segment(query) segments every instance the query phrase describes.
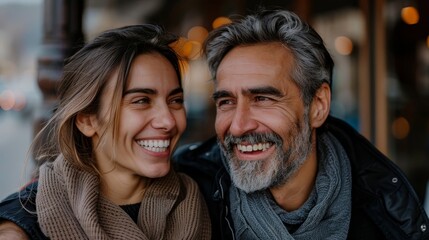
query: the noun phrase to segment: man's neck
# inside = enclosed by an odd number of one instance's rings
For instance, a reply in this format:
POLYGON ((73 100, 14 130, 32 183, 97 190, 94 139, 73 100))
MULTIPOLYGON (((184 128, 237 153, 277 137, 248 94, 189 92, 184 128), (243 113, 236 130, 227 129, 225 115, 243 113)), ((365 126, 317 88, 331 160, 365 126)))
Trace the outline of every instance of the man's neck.
POLYGON ((304 163, 300 169, 295 173, 295 175, 284 184, 270 189, 272 195, 277 204, 282 208, 287 211, 291 211, 295 210, 299 208, 303 205, 310 195, 314 186, 317 173, 317 167, 318 167, 316 155, 314 152, 310 156, 304 163))

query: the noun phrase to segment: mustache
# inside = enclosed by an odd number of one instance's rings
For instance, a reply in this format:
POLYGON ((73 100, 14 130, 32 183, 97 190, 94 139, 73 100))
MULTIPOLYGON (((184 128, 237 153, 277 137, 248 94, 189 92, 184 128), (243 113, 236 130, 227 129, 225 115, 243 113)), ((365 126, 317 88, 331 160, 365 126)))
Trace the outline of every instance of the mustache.
POLYGON ((279 146, 283 144, 283 141, 281 137, 277 134, 273 132, 269 132, 265 133, 250 133, 240 136, 233 136, 230 134, 226 135, 224 139, 224 144, 226 149, 231 150, 232 150, 235 145, 239 144, 244 142, 248 144, 255 144, 263 142, 269 142, 279 146))

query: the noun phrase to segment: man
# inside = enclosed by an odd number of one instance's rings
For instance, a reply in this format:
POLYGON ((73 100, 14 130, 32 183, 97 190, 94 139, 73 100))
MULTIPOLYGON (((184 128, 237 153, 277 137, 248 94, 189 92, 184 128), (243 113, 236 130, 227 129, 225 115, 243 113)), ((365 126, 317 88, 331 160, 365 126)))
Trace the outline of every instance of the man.
POLYGON ((217 110, 215 126, 217 138, 202 144, 180 149, 176 157, 179 168, 190 175, 199 183, 211 211, 214 239, 429 239, 427 228, 429 221, 414 191, 404 175, 393 163, 378 151, 363 137, 345 123, 330 116, 331 88, 333 62, 320 36, 308 25, 291 12, 278 10, 260 12, 213 31, 206 41, 205 52, 215 87, 213 96, 217 110))
MULTIPOLYGON (((218 136, 198 145, 185 146, 178 150, 175 159, 178 170, 188 173, 198 182, 207 202, 211 214, 213 239, 429 239, 427 228, 429 221, 414 191, 404 175, 393 163, 379 152, 364 138, 344 122, 329 116, 333 62, 319 35, 309 26, 289 11, 263 11, 213 31, 207 40, 205 51, 215 86, 214 99, 217 107, 216 130, 218 136)), ((16 203, 16 197, 7 200, 16 203)))

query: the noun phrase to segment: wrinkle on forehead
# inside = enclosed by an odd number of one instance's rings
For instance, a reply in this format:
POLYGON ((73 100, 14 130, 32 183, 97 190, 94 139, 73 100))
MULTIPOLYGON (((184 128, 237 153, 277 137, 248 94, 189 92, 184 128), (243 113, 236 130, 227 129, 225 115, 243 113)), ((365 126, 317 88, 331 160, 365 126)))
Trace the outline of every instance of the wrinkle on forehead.
POLYGON ((222 60, 218 68, 217 77, 221 78, 224 72, 228 72, 228 75, 234 75, 241 76, 246 75, 259 76, 265 76, 267 72, 280 72, 285 67, 289 73, 294 64, 294 59, 292 54, 289 49, 284 46, 281 43, 273 42, 269 43, 241 46, 236 47, 226 54, 222 60), (231 58, 235 59, 232 62, 231 58))

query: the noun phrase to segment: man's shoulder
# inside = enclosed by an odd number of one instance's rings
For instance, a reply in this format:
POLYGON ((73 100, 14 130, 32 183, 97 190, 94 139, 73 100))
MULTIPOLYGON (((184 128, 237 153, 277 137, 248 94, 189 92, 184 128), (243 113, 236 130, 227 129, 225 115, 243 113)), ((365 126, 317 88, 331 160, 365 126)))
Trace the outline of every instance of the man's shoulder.
POLYGON ((380 166, 379 172, 391 172, 395 174, 403 175, 398 166, 375 146, 365 137, 354 128, 346 122, 340 119, 330 116, 325 124, 324 129, 335 136, 336 139, 340 142, 351 162, 352 170, 357 171, 372 169, 376 166, 380 166))
POLYGON ((359 187, 364 192, 375 197, 379 197, 385 195, 390 195, 394 193, 398 194, 398 189, 402 188, 404 194, 410 194, 413 199, 417 199, 417 196, 403 171, 390 159, 380 151, 368 140, 352 127, 342 120, 331 117, 328 122, 326 129, 338 139, 345 151, 351 163, 353 187, 359 187))
POLYGON ((30 216, 36 215, 36 202, 35 204, 36 199, 38 182, 35 181, 28 184, 19 191, 12 194, 8 196, 0 202, 0 217, 3 218, 12 214, 20 214, 24 215, 28 214, 30 216))
POLYGON ((230 178, 222 163, 220 149, 215 136, 203 142, 195 143, 184 145, 177 149, 173 157, 173 163, 176 171, 184 173, 188 175, 196 181, 205 200, 208 208, 212 223, 212 233, 213 239, 232 239, 229 223, 226 219, 225 214, 226 208, 225 204, 229 204, 228 197, 228 191, 230 184, 230 178), (225 238, 221 238, 222 234, 225 238))
POLYGON ((23 229, 33 239, 45 239, 44 235, 41 233, 39 225, 38 225, 36 209, 36 204, 37 186, 39 182, 35 181, 30 183, 18 192, 12 194, 7 197, 0 202, 0 221, 8 221, 14 223, 23 229))
MULTIPOLYGON (((375 223, 385 236, 390 236, 389 239, 404 238, 420 239, 423 236, 428 237, 428 234, 422 229, 429 225, 429 221, 413 187, 404 173, 396 164, 380 151, 368 140, 350 125, 343 121, 333 117, 329 117, 325 125, 325 129, 334 135, 342 145, 350 160, 352 172, 353 198, 352 202, 355 214, 352 214, 352 219, 357 220, 356 213, 363 212, 375 223), (397 224, 405 222, 408 224, 397 224)), ((360 225, 363 221, 355 221, 354 224, 360 225)))
POLYGON ((183 172, 193 177, 197 175, 205 175, 212 178, 223 165, 222 164, 219 146, 218 146, 216 137, 211 138, 206 140, 207 141, 186 144, 178 148, 173 155, 173 164, 175 169, 179 172, 183 172))
POLYGON ((178 148, 173 156, 173 163, 174 169, 178 172, 184 173, 196 181, 209 206, 211 205, 211 201, 216 198, 214 194, 218 191, 221 186, 219 184, 225 185, 224 188, 228 186, 227 178, 222 177, 223 181, 217 181, 222 176, 226 175, 226 171, 222 163, 220 150, 217 141, 216 137, 213 137, 203 142, 188 144, 178 148))

